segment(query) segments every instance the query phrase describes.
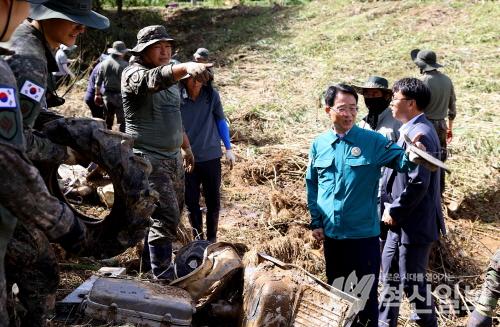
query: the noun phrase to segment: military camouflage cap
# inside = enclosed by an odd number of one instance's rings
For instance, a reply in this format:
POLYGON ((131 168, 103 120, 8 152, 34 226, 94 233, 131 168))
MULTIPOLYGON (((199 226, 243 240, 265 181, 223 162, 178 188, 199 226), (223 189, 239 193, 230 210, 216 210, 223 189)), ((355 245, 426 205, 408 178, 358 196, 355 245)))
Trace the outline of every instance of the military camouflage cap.
POLYGON ((193 55, 194 60, 198 62, 208 62, 209 58, 209 51, 205 48, 198 48, 194 54, 193 55))
POLYGON ((33 5, 29 15, 30 18, 36 20, 61 19, 84 25, 91 28, 102 29, 108 28, 110 24, 108 18, 91 10, 92 6, 92 0, 49 0, 42 4, 33 5))
POLYGON ((377 76, 370 76, 364 84, 365 85, 361 86, 351 85, 354 90, 359 94, 363 95, 365 90, 368 89, 379 89, 384 92, 391 92, 391 89, 389 89, 387 79, 377 76))
POLYGON ((137 36, 137 45, 129 51, 134 55, 138 55, 149 46, 155 43, 163 41, 172 42, 173 44, 174 39, 168 34, 166 28, 161 25, 153 25, 142 28, 138 33, 137 36))
POLYGON ((415 49, 411 51, 411 57, 414 62, 421 70, 425 72, 434 70, 438 68, 443 67, 442 65, 437 63, 437 57, 435 52, 430 50, 425 50, 415 49))

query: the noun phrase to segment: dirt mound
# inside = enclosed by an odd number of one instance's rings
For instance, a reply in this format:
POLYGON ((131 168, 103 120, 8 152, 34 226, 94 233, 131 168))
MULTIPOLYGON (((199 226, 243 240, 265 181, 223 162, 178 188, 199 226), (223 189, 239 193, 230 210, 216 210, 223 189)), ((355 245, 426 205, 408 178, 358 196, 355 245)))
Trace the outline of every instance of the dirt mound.
POLYGON ((270 183, 278 187, 282 187, 297 183, 297 181, 302 181, 305 175, 307 160, 304 154, 295 154, 288 150, 274 150, 251 159, 247 160, 242 172, 241 177, 244 181, 250 185, 262 185, 270 183))

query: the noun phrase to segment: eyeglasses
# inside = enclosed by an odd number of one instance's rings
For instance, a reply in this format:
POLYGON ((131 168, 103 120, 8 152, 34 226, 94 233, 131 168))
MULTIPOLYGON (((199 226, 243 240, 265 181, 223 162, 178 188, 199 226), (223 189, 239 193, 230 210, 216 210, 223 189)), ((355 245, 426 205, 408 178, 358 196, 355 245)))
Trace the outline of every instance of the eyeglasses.
POLYGON ((391 99, 391 102, 401 101, 405 100, 410 101, 415 99, 402 98, 398 98, 400 99, 394 97, 394 95, 391 99))
POLYGON ((334 107, 332 108, 335 112, 343 114, 348 113, 354 114, 358 111, 358 107, 356 106, 341 106, 336 108, 334 107))

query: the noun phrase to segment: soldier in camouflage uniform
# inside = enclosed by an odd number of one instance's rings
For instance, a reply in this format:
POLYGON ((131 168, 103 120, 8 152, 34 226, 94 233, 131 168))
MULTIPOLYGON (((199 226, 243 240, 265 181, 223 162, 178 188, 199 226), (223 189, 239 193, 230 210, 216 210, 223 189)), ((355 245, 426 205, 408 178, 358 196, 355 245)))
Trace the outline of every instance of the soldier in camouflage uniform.
MULTIPOLYGON (((55 292, 60 278, 56 258, 49 242, 58 243, 69 252, 77 253, 86 247, 86 228, 73 214, 68 206, 49 194, 44 182, 36 168, 31 165, 29 159, 36 161, 61 162, 69 157, 66 147, 55 145, 47 139, 34 134, 31 128, 41 108, 45 105, 44 93, 50 68, 50 59, 54 60, 50 51, 51 46, 49 40, 57 40, 56 35, 64 34, 65 38, 70 38, 70 25, 81 26, 78 19, 91 21, 90 1, 49 1, 42 6, 42 1, 30 1, 37 4, 32 7, 31 17, 35 19, 32 23, 26 22, 17 29, 11 41, 11 48, 17 53, 11 53, 6 57, 12 71, 2 62, 1 82, 7 85, 0 94, 0 102, 6 103, 10 110, 1 110, 0 167, 3 182, 0 190, 1 218, 9 221, 9 228, 1 228, 2 233, 1 242, 3 247, 12 232, 16 217, 19 222, 9 243, 5 260, 7 287, 2 287, 2 299, 5 300, 5 290, 11 289, 14 282, 19 286, 19 300, 26 310, 22 320, 22 326, 43 326, 46 322, 47 310, 52 308, 55 303, 55 292), (64 16, 68 23, 53 22, 49 25, 40 22, 44 19, 60 18, 57 11, 58 7, 63 12, 70 12, 71 16, 64 16), (21 134, 23 121, 26 140, 21 134), (19 99, 15 85, 16 79, 20 94, 19 99), (27 159, 24 150, 28 155, 27 159)), ((0 313, 1 324, 9 325, 2 300, 0 313)), ((75 40, 64 40, 71 44, 75 40)))
MULTIPOLYGON (((24 161, 22 156, 25 146, 25 141, 22 132, 22 117, 19 108, 19 102, 15 77, 7 63, 0 57, 0 166, 7 165, 15 167, 16 163, 4 157, 10 155, 19 161, 24 161)), ((5 276, 4 261, 7 245, 11 237, 15 227, 17 219, 3 205, 4 200, 3 195, 0 199, 0 326, 8 326, 8 316, 6 308, 7 297, 5 276)), ((0 42, 5 42, 9 40, 14 30, 28 15, 30 6, 28 1, 0 1, 0 34, 0 42)), ((0 55, 2 56, 11 54, 10 50, 0 47, 0 55)), ((0 170, 5 175, 4 169, 2 167, 0 170)), ((42 3, 47 0, 42 0, 37 3, 42 3)), ((1 190, 6 190, 6 187, 2 187, 1 190)), ((37 1, 30 1, 36 4, 37 1)))
POLYGON ((194 159, 187 137, 183 130, 180 108, 180 99, 177 81, 189 74, 200 81, 207 82, 211 74, 208 69, 212 65, 192 62, 177 64, 170 63, 174 41, 163 26, 156 25, 143 28, 137 34, 137 44, 130 52, 136 57, 133 63, 123 71, 121 88, 126 121, 126 133, 135 137, 134 152, 146 158, 151 162, 153 169, 149 179, 160 196, 158 207, 152 215, 153 223, 148 236, 148 246, 152 271, 156 278, 172 279, 173 273, 171 268, 172 242, 176 237, 176 229, 180 219, 184 196, 184 179, 183 158, 186 169, 193 169, 194 159))
POLYGON ((467 327, 491 327, 493 322, 492 318, 495 314, 495 312, 500 295, 500 249, 498 249, 492 258, 486 273, 485 279, 480 296, 476 304, 475 310, 472 313, 468 320, 467 327))
POLYGON ((62 44, 69 46, 75 45, 77 36, 85 30, 85 26, 96 28, 108 28, 109 20, 105 17, 91 11, 91 0, 80 0, 76 1, 68 0, 50 0, 46 4, 34 6, 31 11, 30 16, 32 22, 26 21, 15 31, 10 42, 10 48, 17 53, 6 58, 16 77, 20 94, 20 103, 27 144, 27 153, 29 158, 38 162, 60 163, 67 159, 71 154, 67 147, 55 144, 38 133, 33 133, 33 127, 40 111, 47 109, 45 94, 50 72, 58 70, 53 53, 62 44))
MULTIPOLYGON (((0 168, 3 183, 0 189, 0 326, 8 326, 9 320, 6 308, 7 292, 5 277, 4 261, 7 245, 12 236, 18 217, 21 221, 30 222, 46 231, 55 240, 66 234, 75 221, 73 215, 56 199, 50 196, 36 168, 32 167, 24 153, 26 145, 22 130, 22 117, 19 106, 19 97, 14 75, 6 62, 0 57, 0 168), (39 219, 35 222, 32 215, 37 215, 39 219)), ((46 0, 17 1, 13 0, 0 2, 0 12, 7 14, 0 16, 0 25, 1 31, 0 42, 5 42, 9 40, 12 33, 19 23, 27 17, 31 3, 36 4, 43 4, 46 0)), ((12 55, 12 51, 0 47, 0 55, 12 55)), ((80 240, 83 233, 73 235, 76 243, 80 240)))
POLYGON ((128 50, 124 42, 120 41, 115 41, 112 48, 108 49, 109 56, 101 63, 100 69, 96 79, 95 88, 95 104, 100 105, 104 105, 105 110, 104 115, 108 129, 112 129, 115 114, 116 116, 117 123, 121 132, 125 132, 125 121, 121 93, 121 75, 125 67, 128 67, 128 62, 123 59, 128 50), (104 95, 101 94, 101 87, 104 87, 104 95))

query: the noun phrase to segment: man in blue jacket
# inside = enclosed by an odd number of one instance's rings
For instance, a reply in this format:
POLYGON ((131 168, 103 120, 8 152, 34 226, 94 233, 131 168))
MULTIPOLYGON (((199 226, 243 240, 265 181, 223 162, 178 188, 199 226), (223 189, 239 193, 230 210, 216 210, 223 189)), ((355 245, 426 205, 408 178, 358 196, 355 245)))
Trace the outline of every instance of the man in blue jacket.
MULTIPOLYGON (((382 221, 390 227, 382 257, 382 277, 384 291, 381 297, 380 320, 386 324, 382 326, 397 326, 402 289, 415 309, 411 318, 420 326, 437 327, 437 321, 430 291, 425 277, 431 246, 439 237, 440 233, 445 233, 445 229, 440 200, 440 170, 431 171, 422 165, 413 171, 406 173, 389 169, 384 172, 381 198, 382 202, 382 221)), ((391 107, 394 117, 404 123, 399 131, 401 135, 407 134, 410 138, 421 134, 420 140, 430 154, 439 159, 441 150, 438 136, 433 126, 425 116, 424 111, 430 100, 430 89, 419 80, 414 78, 404 78, 394 83, 391 107)), ((402 135, 397 143, 402 147, 406 146, 402 135)))
MULTIPOLYGON (((404 149, 379 133, 363 129, 355 125, 358 110, 357 103, 358 96, 355 90, 348 85, 338 84, 328 88, 325 95, 325 110, 332 122, 332 127, 315 139, 311 147, 306 177, 308 206, 312 219, 310 227, 315 238, 320 241, 324 241, 324 251, 328 283, 341 288, 342 279, 354 275, 358 281, 366 282, 364 289, 369 291, 369 295, 362 292, 361 297, 366 303, 353 326, 378 326, 378 313, 377 290, 380 262, 379 238, 380 226, 377 210, 377 197, 381 167, 386 166, 401 172, 406 172, 417 167, 409 159, 404 149)), ((350 292, 352 284, 346 283, 342 290, 350 292)))
MULTIPOLYGON (((185 201, 194 237, 200 239, 204 239, 202 212, 200 208, 200 193, 202 193, 207 207, 206 216, 206 236, 208 241, 217 242, 217 233, 220 208, 221 164, 222 151, 221 146, 221 140, 225 148, 225 155, 231 170, 235 161, 235 157, 232 151, 229 132, 219 94, 213 87, 211 81, 204 84, 190 77, 181 81, 181 113, 184 128, 194 153, 195 163, 193 171, 185 173, 185 201)), ((204 48, 199 48, 193 56, 196 62, 209 63, 209 51, 204 48)))

